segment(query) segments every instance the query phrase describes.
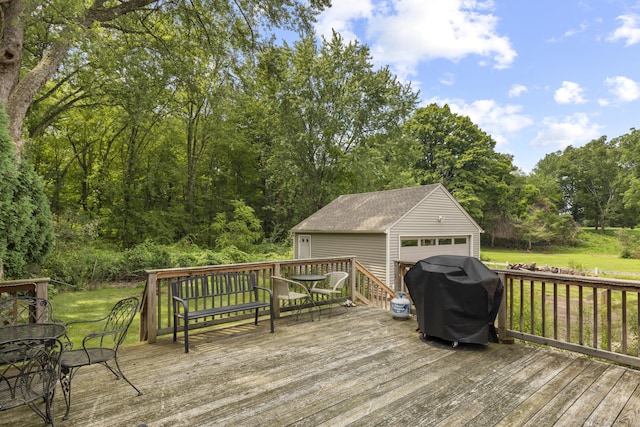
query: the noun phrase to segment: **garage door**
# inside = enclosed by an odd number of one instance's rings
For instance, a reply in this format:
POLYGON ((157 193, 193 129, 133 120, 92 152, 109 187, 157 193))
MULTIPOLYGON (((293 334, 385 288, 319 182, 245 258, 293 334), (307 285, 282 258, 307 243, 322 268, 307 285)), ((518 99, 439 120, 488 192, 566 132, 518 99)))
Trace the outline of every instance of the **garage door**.
POLYGON ((456 255, 471 256, 470 243, 470 238, 467 236, 446 236, 444 237, 401 237, 400 260, 404 261, 415 262, 434 255, 456 255))

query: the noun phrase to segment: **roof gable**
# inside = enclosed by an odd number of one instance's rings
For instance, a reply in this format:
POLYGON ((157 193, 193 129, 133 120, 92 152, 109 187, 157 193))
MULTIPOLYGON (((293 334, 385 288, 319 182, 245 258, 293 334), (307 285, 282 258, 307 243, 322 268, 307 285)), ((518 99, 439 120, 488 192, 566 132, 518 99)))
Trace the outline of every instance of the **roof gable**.
POLYGON ((333 232, 385 232, 406 214, 438 188, 442 184, 433 184, 401 189, 346 195, 342 195, 292 228, 292 232, 314 231, 333 232))

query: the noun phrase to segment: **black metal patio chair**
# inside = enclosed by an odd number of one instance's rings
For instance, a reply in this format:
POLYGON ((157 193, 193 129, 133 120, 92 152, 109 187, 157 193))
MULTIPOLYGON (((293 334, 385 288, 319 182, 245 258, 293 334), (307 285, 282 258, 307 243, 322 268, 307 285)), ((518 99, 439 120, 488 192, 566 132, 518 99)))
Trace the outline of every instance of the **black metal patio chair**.
POLYGON ((24 296, 4 298, 0 301, 0 327, 7 326, 13 326, 22 324, 37 323, 63 323, 55 318, 53 312, 53 308, 49 300, 35 297, 24 296))
MULTIPOLYGON (((54 425, 53 406, 56 384, 59 377, 60 367, 59 363, 62 351, 62 343, 56 338, 24 338, 0 342, 0 411, 11 409, 22 405, 27 405, 42 418, 45 423, 54 425), (43 402, 45 407, 40 407, 43 402)), ((27 421, 22 425, 27 425, 27 421)))
POLYGON ((122 378, 137 391, 139 396, 143 393, 123 374, 118 361, 118 349, 125 338, 128 329, 139 307, 139 302, 137 298, 131 296, 116 303, 109 314, 105 317, 100 319, 70 322, 66 324, 68 328, 72 328, 74 324, 85 323, 93 323, 100 326, 96 331, 84 337, 82 348, 67 351, 63 352, 60 362, 61 368, 60 381, 65 398, 66 410, 63 420, 68 417, 71 403, 71 383, 74 375, 80 367, 99 363, 105 366, 115 375, 117 379, 122 378), (113 360, 115 367, 112 367, 108 362, 113 360))

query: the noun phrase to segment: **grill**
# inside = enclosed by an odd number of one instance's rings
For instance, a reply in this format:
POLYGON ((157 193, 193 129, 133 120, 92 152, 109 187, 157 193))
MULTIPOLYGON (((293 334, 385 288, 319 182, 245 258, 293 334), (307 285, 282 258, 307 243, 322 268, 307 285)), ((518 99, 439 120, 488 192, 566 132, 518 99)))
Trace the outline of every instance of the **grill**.
POLYGON ((433 337, 449 341, 456 347, 458 343, 481 344, 485 345, 491 342, 499 342, 494 324, 504 291, 504 287, 497 274, 492 271, 476 258, 452 255, 438 255, 418 261, 405 275, 404 279, 415 308, 420 333, 427 339, 433 337))

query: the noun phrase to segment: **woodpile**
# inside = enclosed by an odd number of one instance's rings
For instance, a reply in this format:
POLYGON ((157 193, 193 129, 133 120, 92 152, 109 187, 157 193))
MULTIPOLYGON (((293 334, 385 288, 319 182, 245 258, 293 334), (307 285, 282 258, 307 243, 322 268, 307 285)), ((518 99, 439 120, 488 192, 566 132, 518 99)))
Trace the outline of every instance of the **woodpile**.
POLYGON ((557 267, 553 267, 545 265, 538 267, 534 261, 530 263, 509 263, 507 268, 513 270, 520 270, 535 271, 552 273, 557 274, 575 275, 580 276, 586 276, 584 271, 569 268, 557 267))

